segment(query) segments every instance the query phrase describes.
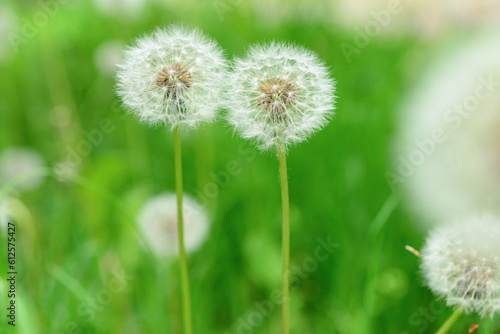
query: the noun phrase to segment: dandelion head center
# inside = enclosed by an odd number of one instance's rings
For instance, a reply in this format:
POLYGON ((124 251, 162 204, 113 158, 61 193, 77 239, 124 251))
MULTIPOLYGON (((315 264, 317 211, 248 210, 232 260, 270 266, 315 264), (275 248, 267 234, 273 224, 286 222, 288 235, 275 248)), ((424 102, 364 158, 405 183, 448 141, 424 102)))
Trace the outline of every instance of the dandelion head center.
POLYGON ((458 266, 458 272, 457 279, 455 282, 455 289, 456 294, 463 298, 481 300, 488 297, 491 291, 491 283, 498 271, 498 268, 495 262, 484 258, 478 262, 478 259, 464 259, 458 266))
POLYGON ((268 115, 274 120, 281 120, 284 118, 286 109, 290 107, 297 100, 296 93, 298 88, 289 81, 284 79, 273 77, 263 82, 259 87, 260 91, 260 95, 258 98, 258 105, 261 106, 268 111, 268 115))
POLYGON ((177 219, 175 218, 170 217, 166 217, 163 219, 162 230, 167 234, 175 234, 177 231, 177 219))
POLYGON ((163 67, 161 71, 158 74, 156 80, 156 85, 160 87, 165 87, 169 93, 177 96, 191 87, 193 79, 192 75, 188 69, 184 65, 176 63, 169 67, 163 67))

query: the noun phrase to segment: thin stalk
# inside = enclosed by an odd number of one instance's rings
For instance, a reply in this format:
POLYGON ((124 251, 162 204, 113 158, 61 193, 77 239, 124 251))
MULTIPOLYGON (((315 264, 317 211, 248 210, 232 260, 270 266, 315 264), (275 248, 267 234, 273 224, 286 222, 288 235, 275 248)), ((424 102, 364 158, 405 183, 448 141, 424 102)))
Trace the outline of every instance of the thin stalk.
POLYGON ((481 328, 481 333, 488 334, 493 334, 494 324, 493 318, 486 318, 483 322, 481 328))
POLYGON ((186 253, 184 243, 183 216, 182 204, 183 198, 182 164, 181 146, 180 131, 179 127, 175 127, 174 132, 175 169, 176 188, 177 200, 178 224, 179 256, 181 280, 183 325, 185 334, 193 334, 192 325, 191 305, 190 296, 189 279, 186 253))
POLYGON ((454 312, 447 320, 442 326, 436 333, 437 334, 444 334, 448 332, 460 316, 462 313, 462 308, 457 308, 454 312))
POLYGON ((289 334, 290 322, 290 309, 289 286, 290 249, 290 220, 289 197, 288 182, 286 160, 286 153, 283 145, 281 142, 278 146, 278 151, 280 167, 281 190, 282 198, 282 334, 289 334))

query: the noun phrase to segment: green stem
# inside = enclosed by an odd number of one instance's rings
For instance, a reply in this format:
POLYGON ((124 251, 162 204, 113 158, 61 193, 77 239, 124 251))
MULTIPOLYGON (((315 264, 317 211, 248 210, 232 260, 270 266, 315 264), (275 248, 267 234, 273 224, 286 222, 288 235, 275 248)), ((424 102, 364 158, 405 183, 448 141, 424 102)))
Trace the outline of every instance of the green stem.
POLYGON ((281 142, 278 146, 278 151, 280 167, 281 188, 282 200, 282 334, 288 334, 290 325, 290 309, 289 286, 290 249, 290 218, 289 199, 288 182, 286 160, 286 153, 283 145, 281 142))
POLYGON ((494 327, 492 318, 487 318, 483 320, 481 326, 481 333, 488 334, 489 334, 493 333, 493 329, 494 327))
POLYGON ((182 166, 180 131, 179 127, 174 128, 175 173, 176 185, 177 201, 178 223, 179 256, 181 280, 182 301, 183 319, 184 334, 193 334, 192 326, 191 303, 190 298, 189 279, 186 253, 184 245, 183 216, 182 204, 183 198, 182 166))
POLYGON ((460 316, 462 313, 462 308, 457 308, 454 312, 447 320, 442 326, 436 333, 437 334, 444 334, 448 332, 460 316))

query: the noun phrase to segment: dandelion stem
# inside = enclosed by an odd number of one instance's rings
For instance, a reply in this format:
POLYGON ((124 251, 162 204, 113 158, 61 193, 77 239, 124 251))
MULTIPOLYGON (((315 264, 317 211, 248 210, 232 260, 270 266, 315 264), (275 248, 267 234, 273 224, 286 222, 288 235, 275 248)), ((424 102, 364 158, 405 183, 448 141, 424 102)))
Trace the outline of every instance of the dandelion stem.
POLYGON ((278 143, 278 151, 280 167, 281 188, 282 198, 282 334, 289 334, 290 310, 289 285, 290 250, 290 220, 289 199, 288 182, 286 160, 286 155, 284 147, 282 143, 278 143))
POLYGON ((444 334, 448 332, 460 316, 462 313, 462 308, 457 308, 454 312, 441 327, 436 333, 437 334, 444 334))
POLYGON ((191 308, 190 293, 188 272, 187 259, 184 243, 183 218, 182 202, 183 196, 182 165, 181 148, 180 131, 179 127, 174 128, 175 173, 176 185, 177 201, 178 223, 179 256, 181 280, 182 297, 183 325, 185 334, 192 334, 192 321, 191 308))
POLYGON ((481 333, 488 334, 493 334, 494 324, 493 318, 486 318, 483 322, 481 326, 481 333))

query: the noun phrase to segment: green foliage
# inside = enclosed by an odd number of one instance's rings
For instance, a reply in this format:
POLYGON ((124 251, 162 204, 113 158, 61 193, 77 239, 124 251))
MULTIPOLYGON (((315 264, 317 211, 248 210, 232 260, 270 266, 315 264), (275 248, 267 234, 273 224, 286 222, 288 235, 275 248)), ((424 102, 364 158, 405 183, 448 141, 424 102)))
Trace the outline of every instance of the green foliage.
MULTIPOLYGON (((230 57, 242 54, 249 43, 276 38, 302 44, 314 50, 327 61, 338 84, 337 117, 306 144, 293 148, 288 157, 291 209, 291 260, 296 269, 292 271, 292 327, 294 333, 422 333, 438 328, 450 311, 421 286, 417 258, 403 249, 407 243, 420 248, 423 234, 416 229, 399 204, 376 238, 384 238, 375 274, 368 274, 377 241, 370 232, 370 224, 392 192, 384 176, 391 168, 389 154, 398 105, 411 77, 405 70, 417 48, 425 59, 425 48, 405 39, 385 40, 375 39, 348 63, 338 44, 352 41, 355 33, 340 30, 327 21, 291 18, 272 23, 259 19, 259 12, 250 10, 249 4, 231 5, 221 20, 214 8, 216 2, 184 1, 169 5, 154 4, 137 20, 102 16, 87 1, 66 4, 5 63, 0 64, 0 150, 12 146, 31 146, 42 153, 51 167, 67 158, 68 150, 89 141, 83 133, 98 129, 103 118, 112 121, 113 127, 79 164, 80 178, 65 182, 49 176, 39 190, 17 196, 24 204, 34 224, 18 220, 18 327, 9 329, 2 313, 1 333, 180 333, 180 300, 177 262, 155 258, 137 233, 134 222, 141 205, 151 196, 174 189, 173 137, 163 129, 147 128, 122 110, 114 93, 115 78, 98 73, 93 56, 100 43, 116 38, 126 44, 156 26, 178 21, 197 26, 218 40, 230 57), (312 262, 319 240, 329 238, 338 246, 325 260, 312 262), (55 128, 52 115, 54 106, 66 106, 73 117, 70 125, 55 128), (104 303, 99 301, 120 273, 132 277, 104 303), (366 315, 366 286, 373 286, 375 299, 371 326, 366 315), (430 318, 418 312, 423 308, 431 313, 430 318), (97 298, 97 305, 89 304, 88 298, 97 298)), ((272 154, 261 154, 233 134, 222 120, 183 137, 184 189, 208 206, 212 222, 210 237, 199 251, 189 257, 195 333, 248 333, 248 320, 256 325, 252 333, 278 333, 280 326, 279 305, 272 302, 280 284, 280 196, 277 158, 272 154), (217 174, 226 170, 230 161, 236 161, 240 167, 225 186, 217 185, 217 174)), ((40 10, 39 3, 26 1, 12 4, 19 17, 29 20, 40 10)), ((5 283, 6 263, 1 255, 0 277, 5 283)), ((0 247, 3 255, 7 244, 2 240, 0 247)))

